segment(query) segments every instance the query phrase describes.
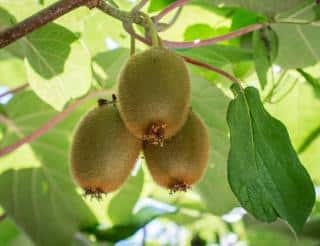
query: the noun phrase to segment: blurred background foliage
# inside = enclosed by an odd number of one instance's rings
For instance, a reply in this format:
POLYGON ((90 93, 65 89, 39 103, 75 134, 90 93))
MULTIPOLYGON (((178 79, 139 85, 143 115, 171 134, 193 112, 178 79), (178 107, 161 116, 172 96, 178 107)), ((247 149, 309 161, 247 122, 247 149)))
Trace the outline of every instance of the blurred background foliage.
MULTIPOLYGON (((109 194, 100 201, 85 198, 73 182, 69 172, 68 153, 75 125, 86 111, 96 103, 96 98, 87 100, 64 120, 41 137, 9 154, 0 158, 0 217, 0 245, 229 245, 279 246, 292 245, 320 245, 320 206, 318 200, 302 234, 297 238, 283 222, 264 224, 258 222, 241 209, 228 184, 226 170, 226 164, 229 147, 228 129, 225 117, 228 104, 231 99, 229 88, 231 82, 216 73, 189 65, 192 76, 192 107, 202 117, 210 131, 211 151, 209 167, 202 181, 190 191, 173 195, 153 183, 141 157, 126 184, 117 192, 109 194)), ((267 110, 285 124, 300 158, 309 172, 317 188, 320 183, 320 81, 320 27, 319 8, 315 1, 303 0, 265 1, 257 0, 244 1, 232 0, 193 0, 183 8, 176 22, 160 36, 166 40, 184 41, 199 40, 225 34, 245 26, 264 20, 272 22, 271 27, 276 36, 276 55, 272 61, 265 61, 258 44, 253 43, 253 33, 214 45, 188 49, 176 49, 178 53, 192 57, 225 70, 248 84, 259 88, 267 110)), ((8 146, 38 129, 74 100, 98 89, 108 98, 114 93, 118 74, 129 56, 129 37, 119 21, 98 11, 79 8, 38 31, 0 51, 0 94, 27 82, 31 86, 23 92, 0 97, 0 147, 8 146)), ((0 0, 0 30, 35 13, 56 0, 0 0)), ((153 14, 170 4, 174 0, 152 0, 143 10, 153 14)), ((130 10, 136 1, 114 0, 120 8, 130 10)), ((175 13, 165 16, 165 21, 169 21, 175 13)), ((137 48, 141 50, 147 48, 139 43, 137 48)))

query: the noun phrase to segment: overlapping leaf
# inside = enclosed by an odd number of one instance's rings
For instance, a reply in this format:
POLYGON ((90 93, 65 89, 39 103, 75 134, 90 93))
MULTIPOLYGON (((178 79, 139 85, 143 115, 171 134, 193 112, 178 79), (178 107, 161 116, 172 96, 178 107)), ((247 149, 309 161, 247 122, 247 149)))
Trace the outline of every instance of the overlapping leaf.
POLYGON ((192 77, 192 109, 199 114, 206 124, 208 128, 209 132, 211 148, 209 165, 203 178, 196 188, 205 203, 211 212, 218 215, 229 212, 234 207, 238 205, 238 204, 231 190, 227 180, 227 154, 229 150, 228 129, 227 123, 225 117, 229 100, 220 90, 213 86, 207 81, 199 77, 192 77))

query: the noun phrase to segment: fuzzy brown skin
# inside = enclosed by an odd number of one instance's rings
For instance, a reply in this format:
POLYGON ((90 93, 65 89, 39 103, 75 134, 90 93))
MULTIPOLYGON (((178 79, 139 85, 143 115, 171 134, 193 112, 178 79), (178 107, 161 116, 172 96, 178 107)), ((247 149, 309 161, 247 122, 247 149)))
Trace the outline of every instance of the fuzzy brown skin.
POLYGON ((187 118, 189 110, 190 92, 190 77, 186 66, 183 60, 173 52, 167 49, 166 48, 152 48, 144 52, 132 56, 124 68, 119 78, 118 98, 119 102, 119 109, 121 116, 129 130, 137 137, 144 140, 149 140, 154 143, 161 143, 162 140, 170 137, 177 133, 184 124, 187 118), (158 132, 153 131, 158 128, 158 132))
POLYGON ((198 181, 200 180, 207 166, 209 154, 209 139, 207 129, 205 125, 195 113, 191 112, 190 113, 186 123, 180 131, 176 135, 169 139, 164 141, 163 147, 148 144, 144 144, 144 153, 147 165, 154 180, 161 186, 170 189, 171 192, 181 191, 185 191, 198 181))
POLYGON ((73 175, 78 184, 84 189, 87 194, 104 193, 112 192, 117 189, 125 182, 131 171, 137 159, 142 146, 141 141, 134 137, 126 128, 120 117, 118 110, 114 105, 102 105, 91 110, 81 121, 75 133, 71 149, 71 167, 73 175))

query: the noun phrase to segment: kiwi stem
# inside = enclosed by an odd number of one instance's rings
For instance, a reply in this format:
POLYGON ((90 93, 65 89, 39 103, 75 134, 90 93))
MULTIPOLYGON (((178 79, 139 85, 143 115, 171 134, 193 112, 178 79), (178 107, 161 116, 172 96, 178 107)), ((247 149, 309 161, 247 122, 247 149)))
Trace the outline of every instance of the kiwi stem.
POLYGON ((133 35, 130 35, 130 54, 131 56, 135 54, 135 45, 136 47, 135 43, 135 39, 133 35))
POLYGON ((159 47, 159 39, 158 34, 155 27, 153 22, 150 16, 142 12, 139 13, 145 18, 145 19, 149 28, 151 37, 152 45, 154 47, 159 47))

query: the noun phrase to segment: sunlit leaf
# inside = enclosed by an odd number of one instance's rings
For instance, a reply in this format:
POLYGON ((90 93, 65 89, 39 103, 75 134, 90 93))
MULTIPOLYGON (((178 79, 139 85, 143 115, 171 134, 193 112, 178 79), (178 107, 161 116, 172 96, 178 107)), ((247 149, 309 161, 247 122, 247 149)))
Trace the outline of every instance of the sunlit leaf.
POLYGON ((55 24, 49 24, 42 28, 31 34, 23 41, 26 47, 25 54, 27 58, 25 64, 30 85, 37 95, 56 109, 60 111, 70 99, 76 98, 84 95, 89 90, 91 83, 90 57, 88 51, 81 43, 74 34, 63 27, 55 24))

